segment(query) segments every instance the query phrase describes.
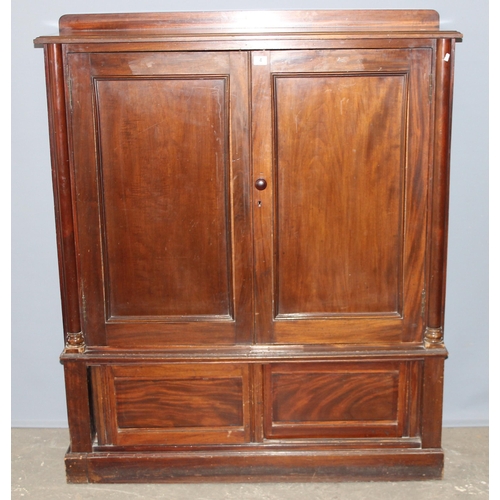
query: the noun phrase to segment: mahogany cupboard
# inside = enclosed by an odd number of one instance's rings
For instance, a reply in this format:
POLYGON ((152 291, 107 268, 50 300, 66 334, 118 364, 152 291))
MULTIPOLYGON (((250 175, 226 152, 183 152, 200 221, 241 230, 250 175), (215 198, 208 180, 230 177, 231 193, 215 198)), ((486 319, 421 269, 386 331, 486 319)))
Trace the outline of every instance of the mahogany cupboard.
POLYGON ((61 18, 59 35, 36 38, 35 45, 44 46, 61 286, 66 345, 61 358, 65 370, 70 446, 65 459, 69 482, 248 481, 436 478, 442 475, 441 422, 444 359, 443 329, 451 107, 455 42, 461 40, 461 33, 440 30, 436 11, 318 11, 68 15, 61 18))

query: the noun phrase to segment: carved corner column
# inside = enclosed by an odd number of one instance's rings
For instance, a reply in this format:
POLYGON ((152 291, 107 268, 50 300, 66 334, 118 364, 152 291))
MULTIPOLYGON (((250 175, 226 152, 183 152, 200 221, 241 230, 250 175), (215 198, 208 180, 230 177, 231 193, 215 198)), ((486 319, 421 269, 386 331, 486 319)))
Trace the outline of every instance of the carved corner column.
POLYGON ((448 218, 450 162, 451 128, 454 53, 455 41, 451 39, 437 39, 435 89, 440 89, 435 95, 434 160, 431 175, 431 182, 429 240, 427 267, 426 308, 426 329, 424 333, 424 345, 428 348, 444 348, 444 309, 445 302, 448 218))
POLYGON ((57 221, 56 228, 62 309, 64 331, 66 335, 66 344, 71 346, 80 345, 83 340, 81 333, 78 279, 72 201, 71 178, 69 162, 69 154, 67 130, 66 107, 63 58, 61 44, 48 44, 44 46, 45 52, 45 67, 47 83, 47 96, 51 152, 52 174, 55 216, 57 221))
POLYGON ((427 262, 426 291, 426 328, 424 334, 424 345, 427 349, 434 350, 437 356, 426 357, 423 370, 423 389, 421 421, 422 448, 441 449, 442 426, 444 361, 447 355, 444 343, 444 323, 446 278, 450 161, 451 127, 454 53, 455 41, 451 39, 438 39, 436 55, 435 96, 434 161, 431 171, 429 209, 430 216, 428 231, 429 241, 427 262))
POLYGON ((70 452, 90 452, 92 448, 92 437, 88 388, 88 370, 85 360, 77 356, 85 351, 85 341, 81 326, 79 296, 78 273, 76 257, 75 236, 72 203, 72 195, 67 128, 67 121, 62 48, 60 44, 46 44, 44 47, 51 154, 52 174, 58 256, 63 323, 65 335, 65 347, 61 360, 64 365, 70 436, 71 443, 70 452))

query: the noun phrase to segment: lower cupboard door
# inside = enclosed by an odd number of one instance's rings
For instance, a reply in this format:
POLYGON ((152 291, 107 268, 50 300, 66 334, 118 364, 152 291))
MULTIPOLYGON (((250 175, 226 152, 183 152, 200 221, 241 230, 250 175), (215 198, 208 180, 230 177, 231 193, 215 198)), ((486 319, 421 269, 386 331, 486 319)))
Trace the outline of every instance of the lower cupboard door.
POLYGON ((241 364, 178 364, 140 365, 117 365, 95 366, 91 368, 94 412, 98 445, 141 446, 226 443, 241 443, 250 441, 250 401, 248 366, 241 364))
POLYGON ((419 366, 416 362, 396 361, 384 362, 355 362, 285 363, 270 364, 264 367, 264 434, 266 438, 341 438, 400 437, 415 434, 418 422, 409 422, 408 415, 418 413, 410 407, 417 404, 417 385, 419 366))

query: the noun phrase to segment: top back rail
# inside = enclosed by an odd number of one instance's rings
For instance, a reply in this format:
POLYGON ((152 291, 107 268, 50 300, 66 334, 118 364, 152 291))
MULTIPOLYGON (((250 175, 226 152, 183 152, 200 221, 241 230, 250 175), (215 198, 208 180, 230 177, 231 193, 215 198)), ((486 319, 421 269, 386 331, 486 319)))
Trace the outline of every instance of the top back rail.
POLYGON ((442 37, 459 39, 463 36, 455 31, 440 31, 439 14, 433 10, 326 10, 322 11, 248 11, 202 12, 128 13, 92 14, 71 14, 62 16, 59 21, 59 35, 39 37, 35 40, 35 44, 51 43, 77 43, 81 41, 97 42, 103 39, 116 39, 126 35, 138 38, 180 36, 202 36, 292 34, 326 34, 351 37, 361 36, 366 37, 380 36, 386 33, 412 34, 413 37, 442 37))

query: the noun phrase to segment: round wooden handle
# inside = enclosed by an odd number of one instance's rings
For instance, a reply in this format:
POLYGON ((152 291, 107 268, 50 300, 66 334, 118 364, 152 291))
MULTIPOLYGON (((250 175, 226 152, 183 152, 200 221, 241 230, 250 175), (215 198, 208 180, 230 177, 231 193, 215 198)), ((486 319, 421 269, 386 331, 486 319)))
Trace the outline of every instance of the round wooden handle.
POLYGON ((267 182, 265 179, 261 178, 260 178, 256 180, 255 185, 256 189, 260 191, 264 190, 267 186, 267 182))

